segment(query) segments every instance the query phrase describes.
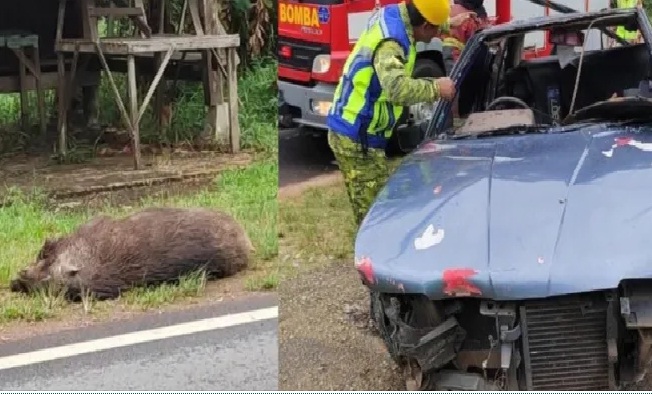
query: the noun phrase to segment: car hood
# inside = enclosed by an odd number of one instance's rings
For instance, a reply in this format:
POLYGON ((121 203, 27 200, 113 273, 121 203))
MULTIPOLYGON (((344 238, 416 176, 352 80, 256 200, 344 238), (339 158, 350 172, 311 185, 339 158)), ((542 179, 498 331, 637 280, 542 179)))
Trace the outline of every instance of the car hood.
POLYGON ((622 279, 652 277, 652 128, 610 128, 603 126, 588 126, 578 130, 558 133, 430 142, 423 145, 405 159, 380 193, 359 230, 355 244, 356 265, 373 269, 372 287, 385 292, 421 293, 435 299, 453 296, 473 295, 500 300, 535 298, 617 287, 622 279))

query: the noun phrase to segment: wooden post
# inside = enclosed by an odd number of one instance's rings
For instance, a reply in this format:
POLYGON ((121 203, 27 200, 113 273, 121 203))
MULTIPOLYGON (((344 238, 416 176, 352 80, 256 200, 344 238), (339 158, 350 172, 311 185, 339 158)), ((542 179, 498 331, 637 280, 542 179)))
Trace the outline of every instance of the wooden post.
MULTIPOLYGON (((107 19, 107 37, 112 37, 114 36, 115 24, 115 18, 113 15, 109 15, 107 19)), ((115 3, 114 5, 113 1, 109 1, 109 8, 115 8, 115 3)))
POLYGON ((24 50, 22 47, 15 50, 23 56, 19 56, 18 66, 19 68, 20 93, 21 111, 21 127, 23 132, 27 131, 29 127, 29 104, 28 99, 27 76, 27 72, 26 67, 22 59, 24 56, 24 50))
POLYGON ((58 53, 57 57, 58 61, 58 87, 57 91, 58 101, 58 127, 57 127, 59 134, 59 152, 64 158, 67 154, 67 140, 66 142, 67 126, 66 90, 67 86, 66 82, 65 59, 63 53, 58 53))
MULTIPOLYGON (((165 79, 158 86, 155 92, 153 107, 154 110, 156 123, 161 136, 163 135, 163 118, 162 114, 164 105, 164 97, 166 88, 165 79)), ((166 0, 161 0, 159 6, 159 16, 158 21, 159 25, 157 30, 159 35, 165 34, 166 21, 166 17, 168 14, 166 11, 166 0)), ((156 52, 154 58, 155 66, 157 69, 161 67, 163 58, 162 53, 156 52)))
POLYGON ((195 31, 197 35, 204 35, 204 30, 202 26, 199 9, 199 5, 198 0, 189 0, 188 4, 191 17, 195 31))
POLYGON ((40 126, 41 137, 44 138, 46 137, 47 129, 47 125, 45 105, 45 99, 41 74, 41 65, 40 61, 39 46, 33 48, 33 58, 35 71, 39 74, 38 75, 34 75, 35 79, 37 95, 37 99, 38 111, 40 126))
POLYGON ((80 0, 79 5, 81 8, 82 21, 83 29, 83 35, 85 39, 89 39, 93 41, 96 41, 98 37, 97 27, 98 19, 90 15, 89 8, 95 6, 96 0, 80 0))
POLYGON ((236 64, 236 52, 237 48, 227 48, 228 58, 227 64, 228 74, 229 104, 230 141, 231 143, 231 152, 236 153, 240 151, 240 131, 238 117, 239 104, 238 95, 237 62, 236 64))
POLYGON ((132 147, 134 158, 134 169, 138 171, 141 167, 141 162, 140 141, 138 116, 139 112, 137 96, 136 70, 135 63, 135 56, 131 53, 128 57, 128 83, 130 106, 129 112, 132 131, 132 147))
MULTIPOLYGON (((222 74, 219 70, 220 66, 220 59, 218 58, 216 50, 206 50, 203 54, 204 67, 205 71, 204 76, 204 89, 205 105, 208 107, 206 117, 204 133, 204 137, 212 139, 221 145, 230 146, 228 109, 225 107, 223 90, 224 82, 224 78, 222 74)), ((219 22, 216 11, 211 0, 202 0, 200 9, 204 23, 204 31, 208 34, 219 34, 217 26, 219 22)))
POLYGON ((164 0, 160 0, 160 4, 159 19, 158 21, 159 25, 157 31, 158 29, 158 34, 163 34, 165 33, 166 21, 166 1, 164 0))

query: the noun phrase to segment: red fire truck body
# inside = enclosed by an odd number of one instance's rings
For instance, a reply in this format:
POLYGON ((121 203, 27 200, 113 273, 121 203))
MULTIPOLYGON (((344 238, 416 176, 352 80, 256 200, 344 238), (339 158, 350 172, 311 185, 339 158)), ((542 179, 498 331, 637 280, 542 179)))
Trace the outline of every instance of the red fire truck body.
MULTIPOLYGON (((297 124, 326 131, 326 116, 331 104, 333 95, 345 62, 356 41, 366 26, 368 19, 377 7, 397 3, 403 0, 278 0, 278 51, 279 125, 287 127, 297 124)), ((547 15, 550 9, 531 4, 524 0, 496 0, 484 2, 492 23, 501 24, 516 19, 547 15), (512 7, 516 3, 524 3, 530 7, 512 7)), ((442 41, 436 37, 430 44, 417 44, 418 55, 414 73, 414 77, 441 77, 447 73, 442 53, 442 41)), ((550 55, 551 49, 546 39, 542 37, 527 50, 526 58, 550 55)), ((588 0, 580 0, 583 4, 576 9, 589 8, 588 0)))

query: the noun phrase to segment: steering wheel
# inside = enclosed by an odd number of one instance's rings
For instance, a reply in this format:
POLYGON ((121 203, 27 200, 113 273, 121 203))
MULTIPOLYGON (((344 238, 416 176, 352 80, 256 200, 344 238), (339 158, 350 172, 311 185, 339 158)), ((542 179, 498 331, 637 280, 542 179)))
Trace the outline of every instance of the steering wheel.
POLYGON ((486 110, 493 110, 496 105, 509 103, 514 104, 524 109, 531 109, 529 105, 522 100, 516 97, 508 96, 503 96, 495 99, 487 106, 486 110))

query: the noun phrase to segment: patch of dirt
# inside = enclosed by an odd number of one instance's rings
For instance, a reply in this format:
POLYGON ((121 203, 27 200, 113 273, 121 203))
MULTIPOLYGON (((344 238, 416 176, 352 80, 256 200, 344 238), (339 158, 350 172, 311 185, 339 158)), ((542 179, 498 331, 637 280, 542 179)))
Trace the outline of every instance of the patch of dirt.
POLYGON ((124 155, 109 157, 97 157, 84 164, 56 164, 43 155, 38 157, 21 155, 0 159, 0 182, 3 186, 14 187, 28 193, 37 188, 58 199, 75 197, 130 188, 161 185, 192 179, 210 178, 226 169, 246 166, 252 161, 252 154, 247 152, 235 154, 229 154, 209 152, 198 152, 143 156, 143 170, 134 170, 132 156, 124 155))
POLYGON ((338 171, 336 172, 328 173, 316 176, 300 182, 290 184, 285 186, 279 187, 278 196, 280 199, 297 197, 304 193, 308 189, 316 187, 325 187, 337 184, 343 180, 341 173, 338 171))
POLYGON ((280 302, 279 317, 279 390, 286 391, 398 391, 406 389, 403 381, 381 340, 370 330, 368 311, 368 295, 352 265, 339 262, 283 282, 279 289, 280 302))
POLYGON ((136 204, 145 197, 157 198, 163 198, 182 195, 188 195, 198 192, 208 185, 213 181, 213 177, 203 177, 201 178, 193 178, 176 182, 166 183, 144 187, 136 187, 120 189, 112 191, 99 192, 63 198, 54 198, 49 201, 49 206, 56 211, 79 211, 89 209, 98 210, 109 204, 126 208, 130 208, 132 204, 136 204))

